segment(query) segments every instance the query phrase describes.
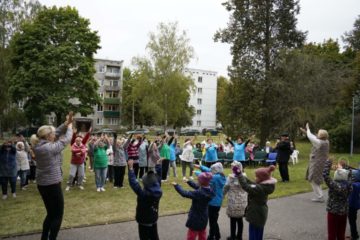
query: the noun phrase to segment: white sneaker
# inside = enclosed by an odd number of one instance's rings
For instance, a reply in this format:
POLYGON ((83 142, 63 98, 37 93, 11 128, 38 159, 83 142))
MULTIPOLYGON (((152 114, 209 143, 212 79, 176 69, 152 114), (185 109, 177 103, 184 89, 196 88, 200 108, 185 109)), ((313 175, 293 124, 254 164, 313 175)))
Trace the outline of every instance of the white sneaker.
POLYGON ((102 190, 99 188, 97 188, 97 192, 100 192, 102 190))
POLYGON ((86 183, 86 180, 84 178, 83 183, 86 183))
POLYGON ((12 194, 13 198, 16 198, 16 193, 14 193, 12 194))
POLYGON ((84 187, 80 185, 79 188, 80 190, 84 190, 84 187))
POLYGON ((6 200, 8 196, 7 195, 3 195, 2 198, 4 200, 6 200))
POLYGON ((116 189, 119 187, 115 186, 112 188, 116 189))
POLYGON ((106 190, 104 187, 102 187, 99 189, 103 192, 107 191, 106 190))
POLYGON ((183 181, 187 181, 187 178, 185 177, 183 177, 183 181))
POLYGON ((324 198, 314 198, 312 199, 311 200, 311 201, 316 202, 322 203, 325 202, 324 198))
POLYGON ((70 190, 70 186, 67 186, 65 189, 65 191, 69 191, 70 190))
POLYGON ((189 178, 190 180, 194 180, 194 179, 191 175, 189 178))
POLYGON ((26 190, 28 189, 25 187, 20 188, 25 191, 26 190))

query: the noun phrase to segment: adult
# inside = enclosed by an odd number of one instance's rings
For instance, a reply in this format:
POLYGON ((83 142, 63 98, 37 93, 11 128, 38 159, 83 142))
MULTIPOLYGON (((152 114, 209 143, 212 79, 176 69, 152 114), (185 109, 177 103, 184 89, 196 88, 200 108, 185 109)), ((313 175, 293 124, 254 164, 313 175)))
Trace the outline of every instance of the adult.
POLYGON ((207 144, 205 146, 206 151, 205 154, 205 165, 209 168, 210 168, 212 164, 216 163, 218 161, 217 150, 218 147, 217 146, 210 137, 208 140, 207 138, 207 144))
POLYGON ((47 211, 47 214, 43 223, 43 229, 41 239, 44 240, 50 239, 51 240, 56 239, 61 226, 64 210, 64 199, 61 186, 62 176, 62 152, 66 145, 70 143, 72 135, 72 112, 67 117, 67 121, 56 129, 52 126, 43 125, 39 128, 36 135, 35 134, 31 136, 31 143, 36 156, 37 168, 36 172, 37 186, 47 211), (66 131, 65 135, 58 138, 56 137, 56 133, 62 133, 66 131))
POLYGON ((276 158, 279 167, 279 171, 282 179, 282 182, 289 182, 289 180, 288 163, 293 150, 291 148, 288 133, 283 133, 280 137, 280 142, 276 145, 277 153, 277 160, 276 158))
POLYGON ((10 183, 11 191, 14 198, 16 198, 16 184, 17 174, 16 153, 16 148, 13 140, 9 140, 3 144, 0 149, 0 180, 2 187, 2 193, 3 195, 1 199, 6 200, 8 196, 7 193, 8 183, 10 183))
POLYGON ((193 180, 192 174, 193 175, 194 166, 193 161, 194 161, 193 146, 193 142, 194 138, 190 139, 191 138, 186 138, 183 146, 183 150, 181 155, 180 156, 181 164, 182 168, 182 172, 183 180, 185 181, 187 180, 186 175, 186 168, 188 165, 190 169, 189 176, 190 179, 193 180))
POLYGON ((162 139, 161 143, 159 147, 160 151, 160 156, 163 160, 162 161, 162 180, 163 182, 167 181, 167 176, 169 168, 170 162, 170 146, 174 138, 175 137, 170 137, 166 131, 165 134, 162 138, 162 139))
POLYGON ((323 193, 320 185, 323 181, 323 175, 322 175, 325 164, 329 154, 329 149, 328 132, 323 129, 318 130, 318 132, 316 136, 311 133, 308 122, 306 125, 306 129, 300 128, 301 131, 306 134, 312 145, 312 147, 310 155, 309 164, 306 175, 306 179, 310 182, 314 192, 315 198, 311 199, 312 201, 317 202, 324 202, 323 193))
POLYGON ((226 141, 232 145, 234 154, 233 155, 233 160, 236 161, 245 161, 246 159, 246 157, 245 150, 249 142, 253 139, 255 135, 253 135, 245 142, 244 142, 242 137, 238 137, 236 142, 227 137, 226 140, 226 141))

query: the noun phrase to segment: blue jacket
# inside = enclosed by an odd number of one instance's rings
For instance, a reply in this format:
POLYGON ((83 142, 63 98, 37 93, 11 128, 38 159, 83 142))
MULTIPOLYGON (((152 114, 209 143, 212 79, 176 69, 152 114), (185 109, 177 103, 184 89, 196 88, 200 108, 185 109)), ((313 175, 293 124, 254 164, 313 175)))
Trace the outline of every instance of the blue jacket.
MULTIPOLYGON (((210 186, 213 191, 214 191, 215 195, 209 203, 210 206, 220 206, 222 205, 223 195, 223 189, 225 185, 226 181, 226 178, 224 174, 220 173, 215 173, 212 178, 210 182, 210 186)), ((201 171, 206 172, 211 172, 211 169, 205 166, 201 166, 200 169, 201 171)))
POLYGON ((149 225, 157 223, 158 217, 159 201, 162 196, 161 181, 161 165, 156 165, 156 173, 158 181, 149 187, 142 189, 136 178, 135 174, 133 170, 128 170, 129 183, 134 192, 137 194, 136 220, 140 224, 144 224, 149 225))
POLYGON ((353 189, 349 197, 349 208, 359 210, 360 208, 360 182, 355 182, 351 184, 353 189))
POLYGON ((0 177, 16 177, 17 175, 16 153, 16 149, 14 145, 11 145, 9 149, 10 150, 7 150, 7 146, 3 145, 2 145, 0 149, 0 177))
POLYGON ((191 230, 198 231, 204 230, 206 228, 208 219, 208 203, 214 195, 214 192, 209 188, 200 187, 192 181, 188 181, 189 186, 195 189, 195 191, 184 191, 180 185, 175 186, 176 191, 183 197, 192 199, 192 204, 189 212, 188 217, 186 224, 186 227, 190 228, 191 230))
POLYGON ((218 160, 217 153, 217 149, 215 144, 210 144, 212 145, 206 145, 205 161, 208 162, 216 162, 218 160))
POLYGON ((172 161, 175 161, 176 159, 176 141, 174 144, 173 142, 170 146, 170 159, 168 160, 172 161))

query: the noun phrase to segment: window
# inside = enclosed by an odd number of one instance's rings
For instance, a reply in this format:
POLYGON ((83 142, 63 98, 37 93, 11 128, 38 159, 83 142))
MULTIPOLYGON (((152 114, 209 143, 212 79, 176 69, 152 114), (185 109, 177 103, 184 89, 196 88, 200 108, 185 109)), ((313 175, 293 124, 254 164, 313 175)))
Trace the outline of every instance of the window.
POLYGON ((110 73, 120 73, 120 67, 116 67, 108 66, 107 68, 107 72, 110 73))
POLYGON ((103 111, 103 106, 101 105, 97 105, 97 111, 103 111))
POLYGON ((115 87, 119 86, 119 81, 115 80, 113 81, 111 81, 110 86, 114 86, 115 87))
POLYGON ((106 97, 109 98, 118 98, 119 96, 119 92, 117 91, 107 91, 106 93, 106 97))
POLYGON ((199 94, 202 94, 202 88, 198 88, 197 91, 199 94))
POLYGON ((203 110, 197 110, 197 115, 201 115, 202 111, 203 110))
POLYGON ((99 93, 100 98, 103 99, 104 97, 103 93, 99 93))
POLYGON ((97 118, 97 125, 103 125, 103 118, 97 118))
POLYGON ((200 127, 201 125, 201 121, 197 121, 197 126, 200 127))
POLYGON ((198 78, 198 82, 201 83, 202 83, 202 76, 199 76, 198 78))
POLYGON ((99 65, 98 72, 100 73, 104 73, 105 71, 105 66, 101 65, 99 65))
POLYGON ((98 80, 99 86, 104 86, 104 80, 98 80))
POLYGON ((118 106, 116 105, 107 105, 105 108, 106 111, 117 111, 118 110, 118 106))
POLYGON ((200 105, 202 104, 202 99, 200 98, 197 99, 197 104, 200 105))
POLYGON ((118 125, 118 118, 110 118, 109 121, 109 125, 118 125))

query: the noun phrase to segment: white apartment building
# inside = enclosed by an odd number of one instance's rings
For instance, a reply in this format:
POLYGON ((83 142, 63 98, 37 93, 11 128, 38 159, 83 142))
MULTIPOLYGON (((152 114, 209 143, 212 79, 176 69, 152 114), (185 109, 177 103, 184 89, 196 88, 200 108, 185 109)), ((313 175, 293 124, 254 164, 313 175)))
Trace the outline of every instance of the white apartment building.
POLYGON ((192 121, 193 123, 191 128, 196 129, 201 131, 204 128, 216 128, 216 111, 217 89, 217 72, 205 70, 186 68, 184 72, 188 76, 192 78, 196 87, 195 92, 191 96, 189 104, 195 108, 195 114, 192 121))

